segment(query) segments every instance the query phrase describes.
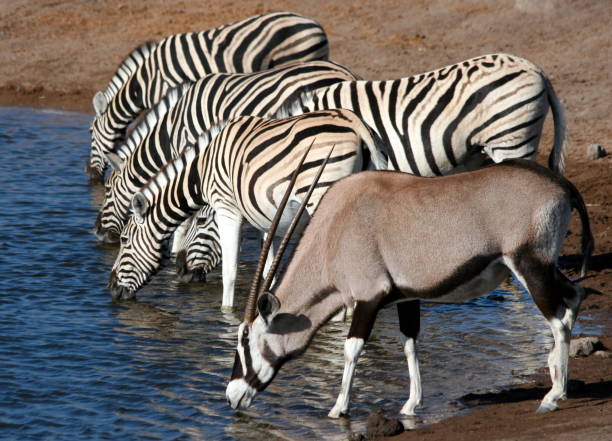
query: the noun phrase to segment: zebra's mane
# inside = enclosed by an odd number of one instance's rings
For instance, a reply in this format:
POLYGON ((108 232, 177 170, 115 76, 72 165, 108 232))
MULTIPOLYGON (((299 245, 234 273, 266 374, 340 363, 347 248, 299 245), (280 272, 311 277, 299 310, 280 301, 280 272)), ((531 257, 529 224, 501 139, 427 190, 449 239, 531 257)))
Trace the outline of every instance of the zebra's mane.
POLYGON ((312 105, 316 89, 308 89, 300 92, 296 95, 286 100, 280 108, 269 117, 275 119, 280 119, 303 114, 306 107, 312 105))
POLYGON ((130 134, 126 140, 117 147, 115 153, 124 160, 127 160, 145 138, 168 111, 172 108, 192 85, 189 81, 172 89, 153 107, 149 110, 144 118, 135 128, 130 134))
POLYGON ((191 144, 186 145, 177 157, 169 161, 154 175, 142 186, 139 192, 142 193, 149 202, 153 202, 156 196, 165 188, 167 184, 183 171, 187 165, 191 162, 206 149, 222 129, 227 125, 228 121, 220 121, 198 136, 198 140, 195 145, 191 144))
POLYGON ((109 103, 116 94, 119 89, 124 85, 131 76, 157 46, 156 41, 147 41, 130 52, 130 53, 120 64, 106 89, 102 92, 109 103))

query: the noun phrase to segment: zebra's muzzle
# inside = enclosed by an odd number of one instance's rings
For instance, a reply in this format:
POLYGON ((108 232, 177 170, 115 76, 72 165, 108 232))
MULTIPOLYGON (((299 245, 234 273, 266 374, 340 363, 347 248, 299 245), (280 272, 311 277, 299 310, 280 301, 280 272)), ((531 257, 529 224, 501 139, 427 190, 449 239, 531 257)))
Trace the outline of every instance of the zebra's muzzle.
POLYGON ((135 298, 135 292, 131 290, 124 286, 119 285, 116 270, 112 270, 109 282, 108 287, 111 293, 112 299, 114 301, 131 300, 135 298))
POLYGON ((104 228, 101 221, 101 213, 98 213, 94 226, 94 232, 97 238, 101 241, 105 243, 118 243, 120 239, 120 235, 116 232, 112 230, 104 228))
POLYGON ((89 175, 89 184, 93 185, 97 185, 104 184, 104 169, 101 170, 91 165, 91 163, 88 163, 85 168, 85 172, 89 175))

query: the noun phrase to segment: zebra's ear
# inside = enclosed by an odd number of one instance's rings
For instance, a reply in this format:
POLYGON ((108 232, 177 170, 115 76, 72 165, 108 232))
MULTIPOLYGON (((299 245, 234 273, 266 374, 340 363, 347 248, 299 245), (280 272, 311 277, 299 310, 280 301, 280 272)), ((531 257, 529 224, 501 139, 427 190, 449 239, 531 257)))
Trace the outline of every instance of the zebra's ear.
POLYGON ((123 169, 124 163, 123 159, 118 155, 114 153, 110 152, 106 153, 105 152, 105 156, 109 164, 110 164, 112 168, 115 172, 119 172, 123 169))
POLYGON ((105 111, 108 105, 106 98, 103 92, 99 91, 94 95, 93 100, 93 106, 97 117, 101 116, 105 111))
POLYGON ((132 207, 132 211, 138 223, 142 223, 144 220, 144 216, 148 209, 149 204, 145 196, 140 192, 136 192, 133 197, 131 203, 132 207))
POLYGON ((268 324, 273 315, 277 312, 280 307, 280 301, 275 295, 268 291, 264 291, 259 297, 257 301, 257 308, 260 315, 264 320, 266 324, 268 324))

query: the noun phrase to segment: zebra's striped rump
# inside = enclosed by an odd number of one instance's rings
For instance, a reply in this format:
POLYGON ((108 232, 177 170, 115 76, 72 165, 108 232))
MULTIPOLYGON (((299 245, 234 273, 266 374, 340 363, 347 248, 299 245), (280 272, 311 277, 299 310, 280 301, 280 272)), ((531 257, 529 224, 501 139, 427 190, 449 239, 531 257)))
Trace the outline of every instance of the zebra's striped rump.
POLYGON ((353 81, 335 84, 304 95, 279 112, 279 116, 293 115, 315 110, 333 108, 350 108, 376 131, 390 148, 390 169, 426 176, 442 175, 481 165, 488 157, 497 163, 510 158, 535 159, 543 123, 550 106, 555 124, 555 140, 550 159, 551 169, 563 173, 566 144, 565 121, 563 109, 549 81, 541 70, 529 61, 508 54, 492 54, 471 59, 433 71, 396 80, 382 81, 353 81))
MULTIPOLYGON (((122 234, 121 247, 113 269, 114 278, 110 288, 116 292, 126 288, 131 294, 144 285, 160 267, 164 244, 178 226, 206 204, 216 213, 207 226, 210 230, 213 221, 217 224, 224 265, 224 297, 226 282, 226 266, 236 270, 239 241, 239 236, 227 235, 228 227, 240 226, 244 219, 263 232, 267 231, 285 191, 290 176, 307 148, 312 145, 310 152, 298 176, 289 206, 281 222, 278 235, 282 233, 293 216, 293 212, 312 181, 318 167, 327 155, 331 147, 336 146, 306 210, 312 214, 318 202, 328 187, 338 179, 364 169, 385 167, 386 162, 371 130, 352 112, 342 109, 312 113, 279 120, 250 117, 235 118, 223 125, 212 141, 204 140, 195 147, 187 149, 175 160, 169 163, 135 194, 131 204, 135 215, 130 217, 122 234)), ((224 306, 233 305, 233 283, 230 298, 224 300, 224 306)))
POLYGON ((121 65, 117 75, 121 74, 120 80, 110 82, 120 84, 120 88, 96 96, 96 117, 92 125, 92 149, 87 169, 91 176, 101 180, 106 166, 103 155, 123 140, 126 128, 141 111, 150 108, 162 98, 168 90, 186 81, 195 81, 211 73, 224 72, 254 72, 283 65, 287 63, 326 59, 328 55, 327 36, 319 24, 308 18, 289 12, 275 12, 255 16, 206 31, 169 36, 147 52, 147 56, 137 60, 141 64, 127 63, 130 69, 124 72, 121 65))

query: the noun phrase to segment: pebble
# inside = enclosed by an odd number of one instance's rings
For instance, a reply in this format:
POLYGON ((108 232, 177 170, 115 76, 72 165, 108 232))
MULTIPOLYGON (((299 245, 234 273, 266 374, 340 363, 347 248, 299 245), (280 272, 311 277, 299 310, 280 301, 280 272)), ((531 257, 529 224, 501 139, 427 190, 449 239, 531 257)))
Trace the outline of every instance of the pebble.
POLYGON ((575 339, 570 342, 569 355, 571 357, 586 357, 592 355, 594 352, 605 349, 602 344, 598 337, 584 337, 575 339))
POLYGON ((587 159, 592 160, 594 160, 605 157, 607 153, 603 147, 601 145, 597 144, 589 144, 587 147, 586 153, 587 159))

